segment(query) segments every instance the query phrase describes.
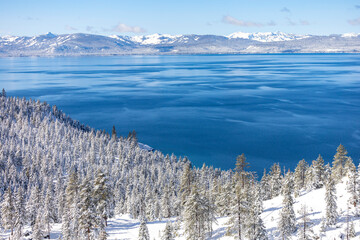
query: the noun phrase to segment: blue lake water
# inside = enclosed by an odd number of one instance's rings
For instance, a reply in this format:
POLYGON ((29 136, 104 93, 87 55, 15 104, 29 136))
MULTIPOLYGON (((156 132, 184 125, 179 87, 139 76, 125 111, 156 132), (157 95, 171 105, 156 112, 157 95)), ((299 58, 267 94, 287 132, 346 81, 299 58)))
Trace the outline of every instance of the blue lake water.
POLYGON ((0 58, 0 88, 6 88, 8 95, 39 99, 56 105, 72 117, 92 127, 109 131, 115 124, 118 134, 127 135, 129 131, 136 129, 140 141, 166 153, 187 156, 199 168, 203 163, 224 169, 233 168, 236 156, 244 152, 255 171, 271 166, 274 161, 293 168, 297 162, 303 158, 311 162, 320 152, 327 161, 331 161, 339 143, 344 144, 353 160, 358 163, 360 153, 360 55, 342 54, 324 54, 290 55, 201 55, 153 56, 81 57, 34 58, 0 58))

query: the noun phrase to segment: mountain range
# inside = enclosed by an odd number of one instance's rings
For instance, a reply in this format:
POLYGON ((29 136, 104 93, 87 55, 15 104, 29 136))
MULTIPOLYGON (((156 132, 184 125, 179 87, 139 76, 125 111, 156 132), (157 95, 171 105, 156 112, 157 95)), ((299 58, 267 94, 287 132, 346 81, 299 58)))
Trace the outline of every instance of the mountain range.
POLYGON ((96 55, 134 55, 139 54, 143 55, 182 54, 245 54, 268 53, 360 53, 360 33, 337 34, 325 36, 311 35, 300 35, 277 32, 249 33, 237 32, 227 36, 209 35, 180 35, 156 34, 141 36, 129 36, 117 35, 107 36, 81 33, 56 35, 51 33, 32 37, 22 36, 4 36, 0 37, 0 57, 33 56, 73 56, 96 55))

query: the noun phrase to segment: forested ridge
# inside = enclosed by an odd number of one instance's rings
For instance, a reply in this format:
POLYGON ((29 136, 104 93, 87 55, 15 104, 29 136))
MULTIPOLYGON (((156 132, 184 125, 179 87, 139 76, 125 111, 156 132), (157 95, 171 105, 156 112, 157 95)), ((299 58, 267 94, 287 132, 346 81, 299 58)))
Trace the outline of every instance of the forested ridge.
MULTIPOLYGON (((165 155, 158 151, 149 151, 139 147, 134 131, 127 137, 117 137, 115 127, 111 134, 85 126, 67 116, 54 106, 38 101, 6 96, 4 89, 0 98, 0 174, 1 228, 10 232, 9 236, 12 240, 27 237, 34 239, 43 239, 48 236, 54 223, 62 223, 61 239, 107 239, 106 227, 108 220, 117 214, 128 214, 141 220, 139 239, 149 239, 146 222, 177 216, 176 224, 167 224, 161 239, 173 239, 181 233, 188 239, 209 239, 212 234, 212 225, 218 216, 228 216, 227 235, 232 236, 236 239, 269 239, 261 215, 263 211, 262 201, 282 195, 283 204, 277 230, 279 239, 287 239, 296 232, 298 239, 316 239, 320 236, 312 232, 308 218, 306 206, 303 207, 302 219, 296 219, 293 207, 294 200, 301 192, 326 187, 326 215, 322 221, 323 231, 336 224, 339 218, 336 202, 335 184, 346 178, 349 195, 349 207, 353 216, 360 216, 359 200, 359 172, 343 145, 339 145, 331 165, 326 163, 320 155, 310 164, 304 160, 300 161, 294 171, 286 170, 276 163, 260 177, 255 172, 249 171, 249 165, 244 154, 239 155, 234 163, 234 169, 225 171, 204 165, 200 168, 193 167, 187 158, 165 155), (24 230, 26 226, 31 226, 31 233, 24 230)), ((355 236, 354 226, 348 223, 347 236, 355 236)))

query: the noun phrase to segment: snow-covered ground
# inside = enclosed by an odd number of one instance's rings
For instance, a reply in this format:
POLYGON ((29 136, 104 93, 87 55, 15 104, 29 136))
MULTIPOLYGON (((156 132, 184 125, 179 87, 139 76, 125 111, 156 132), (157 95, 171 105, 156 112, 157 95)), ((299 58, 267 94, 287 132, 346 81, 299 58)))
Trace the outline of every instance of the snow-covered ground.
MULTIPOLYGON (((339 217, 338 222, 336 226, 327 228, 325 233, 320 234, 321 223, 322 219, 325 215, 325 188, 310 191, 310 192, 303 191, 299 197, 295 198, 294 208, 297 217, 297 221, 300 222, 300 216, 299 211, 302 205, 305 203, 309 212, 309 217, 312 221, 314 233, 322 239, 341 239, 340 235, 345 233, 347 210, 347 203, 349 196, 346 190, 346 179, 337 185, 337 201, 339 217)), ((137 239, 140 224, 138 220, 133 219, 128 215, 119 215, 109 220, 107 229, 108 239, 115 240, 126 240, 137 239)), ((262 218, 265 224, 268 233, 269 239, 277 239, 277 224, 279 215, 282 205, 282 197, 280 196, 264 202, 264 212, 262 218)), ((168 220, 175 224, 176 218, 171 218, 159 221, 149 222, 147 224, 149 231, 150 239, 160 239, 162 233, 168 220)), ((226 224, 228 217, 219 217, 213 227, 214 229, 212 239, 234 239, 231 237, 225 236, 227 228, 226 224)), ((350 208, 350 218, 354 225, 357 236, 353 239, 360 239, 360 218, 355 218, 353 212, 354 208, 350 208)), ((61 224, 55 224, 52 229, 51 239, 58 239, 61 234, 61 224)), ((9 232, 0 233, 0 239, 7 239, 9 232)), ((184 240, 184 236, 180 236, 175 239, 184 240)), ((295 232, 292 239, 297 239, 295 232)), ((183 232, 180 229, 179 234, 183 232)))

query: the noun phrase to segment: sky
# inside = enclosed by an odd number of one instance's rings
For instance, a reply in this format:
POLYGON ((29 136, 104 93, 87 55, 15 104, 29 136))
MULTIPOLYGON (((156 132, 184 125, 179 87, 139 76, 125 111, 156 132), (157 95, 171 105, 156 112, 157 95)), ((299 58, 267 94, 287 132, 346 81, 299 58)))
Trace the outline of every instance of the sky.
POLYGON ((353 32, 360 33, 360 0, 181 0, 177 1, 171 0, 56 0, 0 0, 0 35, 34 36, 51 32, 55 34, 78 33, 78 32, 105 35, 145 35, 157 33, 164 34, 204 34, 227 35, 236 32, 274 32, 279 31, 288 33, 321 35, 338 34, 353 32))

